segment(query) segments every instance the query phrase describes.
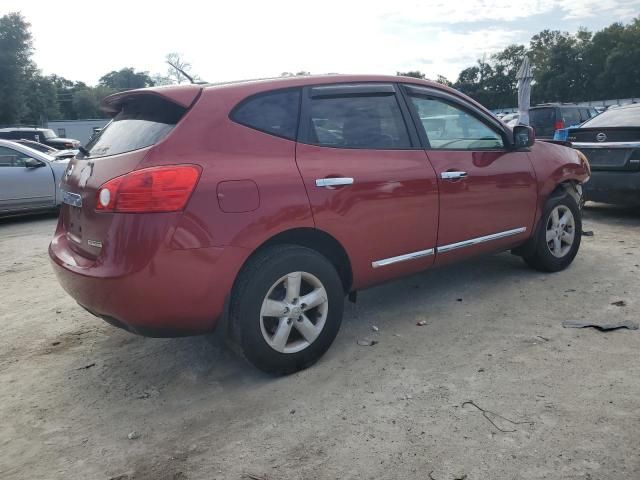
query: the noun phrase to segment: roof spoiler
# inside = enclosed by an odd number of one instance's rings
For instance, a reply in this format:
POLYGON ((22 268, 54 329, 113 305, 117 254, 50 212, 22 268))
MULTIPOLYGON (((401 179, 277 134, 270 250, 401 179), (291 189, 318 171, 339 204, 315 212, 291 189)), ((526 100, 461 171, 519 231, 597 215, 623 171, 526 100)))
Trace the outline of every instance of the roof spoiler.
POLYGON ((185 108, 189 108, 199 96, 202 90, 202 85, 191 84, 179 85, 128 90, 116 93, 106 97, 102 101, 100 107, 101 110, 113 116, 120 111, 121 105, 131 98, 142 95, 155 95, 163 98, 185 108))

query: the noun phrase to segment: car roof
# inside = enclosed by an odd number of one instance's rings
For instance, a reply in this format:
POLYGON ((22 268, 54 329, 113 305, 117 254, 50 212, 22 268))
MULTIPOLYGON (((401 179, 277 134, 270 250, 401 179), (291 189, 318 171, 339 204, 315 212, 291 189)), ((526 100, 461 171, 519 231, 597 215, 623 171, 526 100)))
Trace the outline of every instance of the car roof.
POLYGON ((166 98, 186 108, 190 106, 202 91, 214 92, 229 89, 236 90, 237 96, 250 95, 271 90, 316 85, 339 83, 363 83, 370 82, 411 84, 440 90, 471 103, 488 115, 495 116, 487 108, 460 92, 437 82, 410 77, 393 75, 380 75, 327 74, 323 75, 313 75, 237 80, 213 83, 173 85, 131 90, 117 93, 103 99, 101 107, 105 112, 116 113, 118 102, 125 98, 141 94, 155 94, 166 98))
POLYGON ((44 161, 52 161, 56 159, 51 156, 39 151, 19 143, 8 140, 0 139, 0 146, 11 148, 20 152, 31 156, 44 161))
POLYGON ((49 129, 37 127, 8 127, 6 128, 0 128, 0 132, 25 131, 42 131, 49 130, 49 129))

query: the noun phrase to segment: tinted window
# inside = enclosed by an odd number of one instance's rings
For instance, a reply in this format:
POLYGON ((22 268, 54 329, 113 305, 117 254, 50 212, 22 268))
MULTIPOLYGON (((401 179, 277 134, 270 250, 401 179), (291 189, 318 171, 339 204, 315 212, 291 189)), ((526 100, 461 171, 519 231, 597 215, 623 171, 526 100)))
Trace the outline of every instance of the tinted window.
POLYGON ((94 158, 118 154, 139 149, 153 145, 166 136, 180 119, 186 110, 179 106, 154 95, 140 95, 123 104, 120 111, 108 125, 96 136, 91 139, 85 148, 88 152, 87 156, 94 158))
POLYGON ((334 147, 372 149, 401 149, 411 147, 407 130, 398 104, 395 95, 372 95, 311 98, 310 103, 310 131, 311 141, 320 145, 334 147))
POLYGON ((617 108, 613 108, 608 110, 593 118, 583 125, 584 128, 613 127, 640 127, 640 105, 638 106, 617 108))
POLYGON ((27 155, 12 149, 5 147, 0 146, 0 167, 26 167, 26 162, 30 157, 27 155))
POLYGON ((565 128, 581 124, 582 122, 580 117, 579 108, 562 108, 561 110, 563 117, 565 128))
POLYGON ((556 111, 555 107, 550 107, 548 108, 541 108, 531 109, 529 113, 530 124, 535 130, 537 136, 553 136, 555 131, 556 111))
POLYGON ((460 107, 433 97, 411 96, 410 98, 418 114, 432 149, 469 150, 497 149, 504 147, 502 136, 483 122, 460 107))
POLYGON ((295 139, 297 134, 298 116, 300 101, 300 89, 270 92, 266 94, 259 94, 244 101, 232 112, 231 118, 238 123, 268 133, 290 139, 295 139))

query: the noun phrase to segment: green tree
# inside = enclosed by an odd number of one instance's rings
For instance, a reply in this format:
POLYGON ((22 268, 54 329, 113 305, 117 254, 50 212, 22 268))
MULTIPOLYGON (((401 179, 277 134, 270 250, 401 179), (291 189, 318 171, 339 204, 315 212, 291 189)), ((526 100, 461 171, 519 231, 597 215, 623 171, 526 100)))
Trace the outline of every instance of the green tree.
POLYGON ((31 59, 32 51, 32 38, 29 29, 30 25, 20 13, 10 13, 0 17, 0 124, 16 124, 25 120, 29 115, 29 107, 26 101, 26 95, 31 74, 35 68, 31 59))
POLYGON ((111 71, 100 78, 99 83, 101 85, 119 91, 154 86, 154 82, 147 72, 137 72, 132 68, 124 68, 118 71, 111 71))

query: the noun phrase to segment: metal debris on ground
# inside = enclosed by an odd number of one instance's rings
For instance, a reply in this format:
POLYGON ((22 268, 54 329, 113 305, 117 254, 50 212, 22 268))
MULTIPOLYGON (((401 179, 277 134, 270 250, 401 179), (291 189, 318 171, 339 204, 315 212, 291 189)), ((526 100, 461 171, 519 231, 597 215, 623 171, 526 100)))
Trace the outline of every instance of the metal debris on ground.
POLYGON ((494 412, 485 409, 479 406, 473 401, 466 401, 462 403, 461 407, 464 407, 466 405, 472 405, 477 409, 482 412, 483 417, 492 424, 495 428, 501 432, 505 433, 509 433, 517 431, 515 429, 509 430, 500 428, 490 417, 490 415, 503 420, 514 425, 522 425, 520 424, 534 425, 534 422, 530 421, 514 421, 494 412))
POLYGON ((583 328, 592 327, 600 331, 609 331, 624 328, 631 330, 638 330, 639 328, 638 323, 630 321, 623 321, 615 323, 603 324, 599 324, 591 322, 571 321, 564 321, 561 325, 565 328, 583 328))
POLYGON ((625 301, 623 300, 619 300, 612 302, 611 305, 621 307, 623 307, 627 305, 625 301))
POLYGON ((374 325, 370 328, 375 332, 379 332, 379 327, 378 327, 374 325))

